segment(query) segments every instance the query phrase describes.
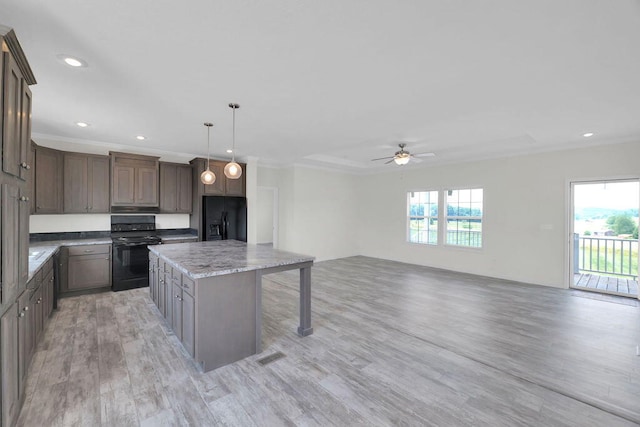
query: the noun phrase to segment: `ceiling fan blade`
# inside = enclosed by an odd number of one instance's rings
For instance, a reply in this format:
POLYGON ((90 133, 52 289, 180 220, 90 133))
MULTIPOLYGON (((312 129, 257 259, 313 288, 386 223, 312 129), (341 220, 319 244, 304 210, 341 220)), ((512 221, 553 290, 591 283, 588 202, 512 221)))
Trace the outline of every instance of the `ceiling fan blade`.
POLYGON ((414 157, 431 157, 435 156, 435 153, 431 152, 426 152, 424 153, 419 153, 411 155, 414 157))
POLYGON ((395 157, 393 156, 389 156, 380 158, 372 159, 371 160, 371 161, 375 161, 388 159, 392 159, 395 157))
POLYGON ((394 160, 394 158, 391 158, 391 160, 389 160, 383 164, 388 164, 393 162, 394 160))

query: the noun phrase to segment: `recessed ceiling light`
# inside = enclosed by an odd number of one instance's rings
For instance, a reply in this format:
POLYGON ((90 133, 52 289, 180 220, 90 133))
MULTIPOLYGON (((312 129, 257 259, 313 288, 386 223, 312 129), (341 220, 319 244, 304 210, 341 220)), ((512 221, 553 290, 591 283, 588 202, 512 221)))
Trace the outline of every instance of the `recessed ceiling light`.
POLYGON ((79 128, 80 127, 84 128, 89 126, 89 124, 85 122, 76 122, 76 124, 79 128))
POLYGON ((594 133, 590 132, 586 133, 585 134, 584 132, 583 137, 590 137, 594 135, 594 133))
POLYGON ((233 150, 231 149, 227 149, 226 152, 229 153, 233 153, 233 150))
POLYGON ((141 140, 145 140, 146 138, 145 136, 139 135, 135 137, 137 138, 135 139, 141 140))
POLYGON ((87 63, 83 60, 79 58, 64 54, 61 54, 56 57, 67 65, 76 68, 88 67, 87 63))

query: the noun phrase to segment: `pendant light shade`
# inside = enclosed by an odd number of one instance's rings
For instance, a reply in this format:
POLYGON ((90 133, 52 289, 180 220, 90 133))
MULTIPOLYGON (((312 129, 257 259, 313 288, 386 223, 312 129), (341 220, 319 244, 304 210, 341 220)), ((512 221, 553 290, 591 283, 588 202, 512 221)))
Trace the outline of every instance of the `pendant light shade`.
POLYGON ((212 123, 206 122, 204 124, 207 128, 207 143, 208 149, 206 170, 202 172, 200 178, 202 183, 206 185, 211 185, 216 181, 216 177, 213 171, 210 170, 210 129, 213 125, 212 123))
POLYGON ((240 165, 235 162, 235 113, 236 109, 240 108, 239 104, 234 103, 230 103, 229 106, 233 111, 233 137, 232 156, 232 160, 225 166, 224 171, 225 176, 229 179, 239 179, 242 175, 242 169, 240 165))

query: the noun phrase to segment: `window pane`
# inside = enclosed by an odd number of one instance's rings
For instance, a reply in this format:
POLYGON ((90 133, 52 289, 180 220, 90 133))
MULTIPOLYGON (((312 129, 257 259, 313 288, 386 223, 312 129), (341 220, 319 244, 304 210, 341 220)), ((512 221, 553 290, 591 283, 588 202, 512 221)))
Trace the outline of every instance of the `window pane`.
POLYGON ((456 245, 476 247, 482 247, 482 232, 481 223, 476 220, 469 221, 467 220, 448 220, 447 227, 446 240, 447 244, 456 245))
POLYGON ((438 191, 427 191, 423 192, 408 192, 408 241, 414 243, 433 244, 437 244, 438 228, 437 220, 438 212, 438 191))
POLYGON ((446 244, 474 247, 482 247, 482 227, 483 205, 483 189, 469 189, 449 190, 447 193, 447 224, 445 240, 446 244))

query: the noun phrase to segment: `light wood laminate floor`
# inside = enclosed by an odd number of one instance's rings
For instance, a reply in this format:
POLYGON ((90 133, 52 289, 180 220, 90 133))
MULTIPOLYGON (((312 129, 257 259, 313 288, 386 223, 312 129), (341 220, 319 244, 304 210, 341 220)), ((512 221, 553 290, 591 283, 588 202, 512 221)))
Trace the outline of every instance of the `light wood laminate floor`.
POLYGON ((640 421, 640 357, 636 356, 636 347, 640 342, 640 308, 634 301, 611 296, 606 301, 577 291, 540 287, 362 257, 355 257, 317 263, 312 270, 314 334, 302 339, 295 334, 298 322, 298 272, 280 273, 264 277, 263 353, 204 374, 199 373, 148 297, 148 288, 62 299, 37 350, 29 372, 26 401, 18 421, 23 426, 229 425, 250 426, 308 425, 313 426, 391 425, 476 426, 625 426, 640 421), (256 361, 280 350, 287 356, 264 366, 256 361))

